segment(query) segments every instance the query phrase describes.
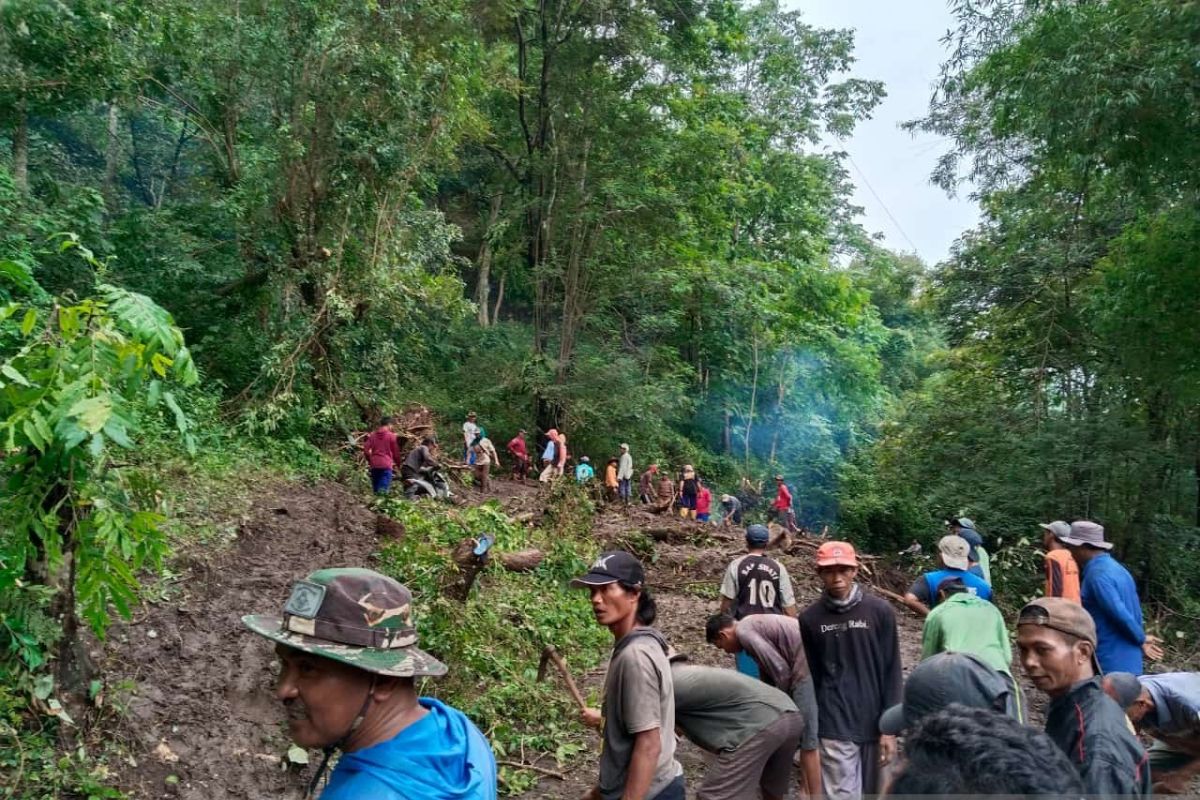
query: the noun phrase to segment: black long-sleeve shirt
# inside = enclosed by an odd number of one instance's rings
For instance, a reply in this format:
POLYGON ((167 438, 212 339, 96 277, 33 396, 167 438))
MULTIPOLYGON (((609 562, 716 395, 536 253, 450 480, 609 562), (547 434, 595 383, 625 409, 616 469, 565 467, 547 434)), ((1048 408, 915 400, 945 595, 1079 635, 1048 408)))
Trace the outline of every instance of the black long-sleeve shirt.
POLYGON ((864 593, 861 602, 844 612, 833 611, 820 598, 801 613, 799 620, 804 647, 816 693, 819 716, 819 734, 821 738, 866 743, 878 740, 880 736, 878 722, 883 711, 902 700, 902 680, 901 658, 895 615, 890 605, 880 598, 864 593))
POLYGON ((1144 748, 1128 727, 1123 711, 1102 689, 1100 679, 1095 677, 1076 684, 1065 694, 1053 699, 1048 707, 1045 732, 1066 754, 1079 771, 1087 794, 1099 797, 1149 797, 1151 793, 1150 764, 1144 748))

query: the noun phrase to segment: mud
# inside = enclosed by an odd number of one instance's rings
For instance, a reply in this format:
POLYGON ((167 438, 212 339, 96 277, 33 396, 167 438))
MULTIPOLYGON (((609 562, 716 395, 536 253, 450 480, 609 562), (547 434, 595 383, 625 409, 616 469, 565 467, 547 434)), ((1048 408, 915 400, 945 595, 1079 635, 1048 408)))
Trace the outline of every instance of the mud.
POLYGON ((246 631, 239 622, 242 614, 279 610, 295 578, 321 566, 367 565, 375 548, 375 520, 359 499, 336 485, 304 486, 283 483, 262 493, 241 525, 232 546, 222 552, 183 552, 173 568, 180 573, 179 593, 111 632, 104 668, 107 684, 125 710, 114 736, 124 741, 132 756, 119 767, 117 785, 135 798, 169 797, 190 800, 234 798, 297 797, 302 793, 306 769, 286 766, 287 739, 281 707, 270 691, 274 658, 270 643, 246 631), (119 688, 129 681, 133 692, 125 695, 119 688))

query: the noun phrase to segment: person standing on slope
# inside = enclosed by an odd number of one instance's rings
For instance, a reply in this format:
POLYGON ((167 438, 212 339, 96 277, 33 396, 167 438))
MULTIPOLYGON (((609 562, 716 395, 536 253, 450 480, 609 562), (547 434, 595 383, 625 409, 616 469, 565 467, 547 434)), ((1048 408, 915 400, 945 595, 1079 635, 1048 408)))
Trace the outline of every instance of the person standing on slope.
POLYGON ((1043 530, 1042 541, 1044 552, 1046 579, 1044 597, 1062 597, 1077 603, 1081 603, 1080 569, 1062 539, 1070 537, 1070 525, 1063 520, 1039 525, 1043 530))
POLYGON ((394 465, 402 459, 396 434, 392 431, 393 417, 386 416, 381 419, 379 426, 364 440, 363 451, 368 463, 372 489, 375 494, 388 493, 393 475, 394 465))
POLYGON ((771 506, 772 511, 780 525, 784 526, 789 533, 794 533, 798 530, 795 521, 795 514, 793 508, 793 497, 784 480, 783 475, 776 475, 775 480, 777 488, 777 494, 771 506))
POLYGON ((827 799, 852 800, 880 792, 883 768, 892 762, 897 752, 896 737, 882 733, 878 723, 885 710, 901 703, 903 682, 899 641, 895 615, 889 603, 865 591, 855 580, 859 566, 853 546, 846 542, 826 541, 816 552, 816 569, 824 588, 823 595, 800 614, 800 629, 814 685, 818 707, 821 769, 827 799))
POLYGON ((656 604, 645 585, 644 567, 633 555, 623 551, 602 552, 584 575, 570 582, 572 587, 588 589, 596 621, 611 631, 615 643, 605 678, 602 710, 587 709, 582 713, 585 724, 602 728, 603 745, 600 758, 598 783, 584 795, 584 800, 685 800, 685 784, 681 765, 675 758, 675 708, 674 689, 666 640, 653 626, 656 616, 656 604))
POLYGON ((506 448, 513 458, 512 476, 523 484, 528 476, 529 466, 529 458, 525 438, 526 430, 520 429, 514 437, 507 443, 506 448))
POLYGON ((1143 614, 1135 584, 1128 570, 1111 555, 1112 543, 1105 541, 1104 527, 1092 521, 1075 521, 1071 526, 1069 535, 1062 539, 1081 568, 1081 601, 1094 622, 1097 636, 1096 655, 1103 672, 1126 672, 1140 676, 1143 671, 1143 655, 1157 661, 1163 657, 1158 638, 1146 636, 1143 623, 1143 614))
POLYGON ((628 443, 621 443, 617 478, 619 483, 618 490, 619 498, 625 505, 629 505, 631 501, 631 483, 634 472, 633 461, 628 443))

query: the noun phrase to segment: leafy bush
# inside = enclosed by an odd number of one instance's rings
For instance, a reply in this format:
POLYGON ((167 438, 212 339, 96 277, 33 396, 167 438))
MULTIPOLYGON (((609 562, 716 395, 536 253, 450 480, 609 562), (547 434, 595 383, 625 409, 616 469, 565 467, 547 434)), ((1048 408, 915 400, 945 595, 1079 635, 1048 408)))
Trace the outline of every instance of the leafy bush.
MULTIPOLYGON (((427 682, 423 691, 442 697, 471 716, 489 737, 499 757, 531 751, 552 753, 561 760, 583 749, 575 708, 555 675, 540 683, 535 680, 542 647, 551 643, 566 656, 577 676, 599 663, 611 643, 609 632, 595 623, 586 592, 562 592, 564 582, 584 571, 596 549, 586 535, 591 515, 578 512, 587 502, 580 491, 568 486, 553 494, 548 528, 530 528, 512 521, 493 503, 465 509, 445 507, 428 500, 416 503, 391 498, 380 501, 380 509, 405 525, 404 539, 383 549, 380 568, 413 589, 419 608, 417 622, 422 646, 446 660, 451 670, 446 678, 427 682), (496 552, 538 547, 546 557, 531 573, 510 573, 493 561, 479 577, 465 605, 442 595, 443 582, 455 569, 449 553, 461 540, 486 534, 495 538, 496 552)), ((530 785, 530 776, 504 766, 501 771, 501 787, 508 793, 517 793, 530 785)))

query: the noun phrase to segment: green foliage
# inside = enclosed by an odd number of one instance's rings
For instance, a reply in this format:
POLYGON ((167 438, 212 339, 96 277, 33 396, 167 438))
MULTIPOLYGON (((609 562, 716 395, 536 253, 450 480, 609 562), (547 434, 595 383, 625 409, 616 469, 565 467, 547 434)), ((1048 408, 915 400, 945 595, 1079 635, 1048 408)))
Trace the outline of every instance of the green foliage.
MULTIPOLYGON (((12 301, 0 308, 0 433, 5 455, 1 468, 6 490, 0 502, 0 597, 5 597, 3 650, 34 668, 43 660, 38 650, 39 609, 46 603, 45 586, 68 586, 68 614, 75 615, 75 604, 98 635, 107 625, 110 606, 127 616, 138 589, 137 570, 159 561, 165 549, 153 498, 142 497, 135 477, 124 474, 114 462, 115 450, 133 449, 145 417, 163 406, 188 449, 195 448, 189 422, 170 387, 196 384, 198 376, 180 332, 167 313, 143 296, 100 282, 94 296, 75 303, 62 300, 47 304, 12 301)), ((70 237, 62 249, 76 249, 99 272, 104 266, 70 237)))
MULTIPOLYGON (((588 535, 590 517, 582 491, 563 489, 549 500, 549 527, 532 529, 510 520, 494 503, 464 509, 447 508, 431 501, 413 503, 391 498, 380 501, 379 508, 405 525, 406 535, 400 543, 387 546, 380 555, 381 569, 407 584, 422 601, 417 623, 422 647, 445 658, 452 667, 447 677, 426 683, 421 691, 443 697, 466 713, 483 729, 500 758, 532 751, 548 752, 562 762, 582 749, 575 708, 553 674, 548 682, 535 681, 543 645, 553 644, 566 656, 577 675, 597 665, 612 642, 609 632, 595 623, 586 592, 564 590, 565 583, 585 570, 596 549, 588 535), (538 547, 546 557, 532 573, 505 572, 495 561, 482 573, 465 605, 442 595, 445 581, 455 575, 449 552, 464 539, 492 535, 498 552, 538 547)), ((501 776, 502 788, 511 795, 529 786, 529 776, 504 767, 501 776)))
MULTIPOLYGON (((953 145, 935 177, 949 187, 965 176, 980 186, 984 223, 962 237, 919 304, 943 324, 946 346, 903 383, 870 448, 842 473, 842 519, 886 548, 937 536, 936 519, 955 512, 971 515, 991 545, 1008 542, 997 555, 1009 593, 1022 598, 1036 586, 1037 563, 1025 542, 1038 536, 1037 522, 1090 517, 1103 523, 1119 557, 1141 578, 1143 597, 1175 610, 1193 607, 1195 591, 1158 574, 1197 576, 1193 551, 1200 524, 1200 484, 1196 456, 1200 438, 1200 375, 1193 313, 1200 282, 1193 255, 1200 244, 1200 203, 1195 182, 1197 150, 1195 85, 1200 17, 1194 4, 1157 0, 1023 3, 999 1, 957 4, 959 27, 928 117, 912 125, 947 136, 953 145)), ((887 297, 874 292, 881 312, 887 297)))

